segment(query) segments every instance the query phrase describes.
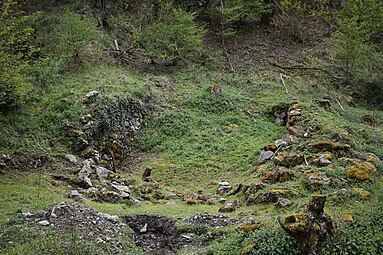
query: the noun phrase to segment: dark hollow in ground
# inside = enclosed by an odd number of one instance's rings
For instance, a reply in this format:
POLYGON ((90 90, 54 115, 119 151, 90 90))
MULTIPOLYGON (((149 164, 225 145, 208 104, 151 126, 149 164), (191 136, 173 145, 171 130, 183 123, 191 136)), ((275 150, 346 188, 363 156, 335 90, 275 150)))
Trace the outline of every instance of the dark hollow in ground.
POLYGON ((156 251, 161 252, 158 254, 175 254, 175 252, 178 247, 179 239, 179 235, 175 226, 175 221, 172 219, 164 217, 151 215, 138 215, 134 216, 126 216, 122 218, 123 222, 127 224, 135 232, 134 237, 136 245, 141 247, 146 250, 151 251, 152 254, 156 254, 156 251))

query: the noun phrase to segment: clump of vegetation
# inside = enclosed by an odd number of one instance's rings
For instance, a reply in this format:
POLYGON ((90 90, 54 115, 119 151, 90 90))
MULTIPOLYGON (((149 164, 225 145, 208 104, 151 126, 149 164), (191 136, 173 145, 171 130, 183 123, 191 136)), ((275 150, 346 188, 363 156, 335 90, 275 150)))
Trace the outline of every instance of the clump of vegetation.
POLYGON ((253 255, 281 255, 285 254, 298 255, 299 253, 295 240, 287 235, 281 228, 277 230, 265 227, 264 227, 247 235, 245 234, 234 234, 224 239, 212 243, 206 250, 206 254, 211 255, 231 254, 236 255, 244 254, 253 255))
POLYGON ((153 60, 168 61, 174 64, 181 59, 185 59, 198 53, 202 48, 202 41, 205 31, 201 26, 199 26, 194 22, 195 14, 189 13, 181 9, 175 8, 166 16, 152 21, 143 29, 140 40, 145 50, 145 54, 153 60))
POLYGON ((382 81, 383 59, 383 55, 381 47, 383 28, 381 24, 383 23, 383 2, 372 0, 362 4, 360 1, 348 1, 345 7, 342 11, 338 23, 339 29, 330 37, 330 42, 332 46, 332 51, 335 57, 336 65, 340 70, 343 78, 343 83, 351 86, 353 90, 358 92, 362 101, 379 105, 383 98, 383 85, 382 81))
POLYGON ((9 0, 1 1, 0 8, 0 63, 1 67, 0 72, 0 110, 2 111, 14 108, 15 106, 24 102, 30 97, 32 87, 28 81, 25 73, 29 66, 29 61, 33 52, 36 50, 30 42, 30 36, 32 32, 31 28, 24 25, 28 18, 20 9, 20 6, 17 1, 9 0))
POLYGON ((328 34, 331 27, 332 16, 332 9, 331 11, 329 0, 321 0, 317 1, 311 0, 307 1, 297 0, 281 0, 276 2, 277 4, 276 15, 273 16, 273 23, 277 30, 286 38, 294 41, 305 42, 323 37, 323 35, 328 34))

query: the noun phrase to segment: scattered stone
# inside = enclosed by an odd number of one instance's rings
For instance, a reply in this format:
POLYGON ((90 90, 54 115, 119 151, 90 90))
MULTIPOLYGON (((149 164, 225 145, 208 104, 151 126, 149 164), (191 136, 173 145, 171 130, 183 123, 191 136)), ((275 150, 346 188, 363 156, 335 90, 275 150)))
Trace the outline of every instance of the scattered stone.
POLYGON ((210 213, 206 212, 205 212, 198 214, 185 219, 186 222, 193 225, 203 225, 213 227, 220 227, 227 226, 233 223, 232 222, 232 221, 228 216, 219 214, 215 216, 210 213))
POLYGON ((341 143, 333 142, 329 140, 324 140, 326 141, 321 141, 308 144, 308 148, 312 151, 314 152, 321 151, 331 151, 329 152, 338 151, 348 151, 351 147, 350 145, 341 143))
POLYGON ((315 103, 321 107, 327 110, 331 109, 331 104, 329 100, 325 99, 317 99, 312 101, 314 101, 314 103, 315 103))
POLYGON ((371 163, 374 164, 382 164, 382 160, 376 155, 372 153, 367 153, 366 156, 366 161, 371 163))
POLYGON ((308 130, 304 133, 304 137, 307 138, 311 138, 313 134, 314 130, 312 128, 308 128, 308 130))
POLYGON ((129 187, 128 187, 124 185, 120 185, 112 184, 110 187, 111 190, 117 192, 122 193, 124 192, 130 194, 130 191, 129 187))
POLYGON ((221 206, 218 211, 224 213, 232 212, 236 210, 236 206, 233 204, 235 203, 227 202, 221 206))
POLYGON ((264 189, 265 188, 265 184, 257 182, 258 183, 254 183, 249 185, 245 185, 243 189, 243 193, 248 194, 253 194, 260 190, 264 189))
POLYGON ((89 114, 82 116, 80 119, 80 120, 82 123, 83 124, 88 124, 92 119, 93 118, 91 114, 89 114))
POLYGON ((275 146, 278 148, 283 147, 287 145, 288 145, 288 141, 287 143, 284 139, 279 139, 275 141, 275 146))
POLYGON ((271 159, 274 154, 274 152, 272 151, 262 151, 259 157, 258 164, 262 164, 268 160, 271 159))
POLYGON ((111 172, 111 171, 103 167, 99 166, 97 166, 96 169, 96 174, 99 180, 101 181, 105 181, 108 177, 111 172))
POLYGON ((243 188, 244 185, 241 183, 237 185, 236 189, 229 192, 228 196, 235 195, 239 193, 243 188))
POLYGON ((351 189, 342 189, 338 190, 332 194, 332 200, 334 200, 336 202, 341 203, 347 201, 351 198, 353 198, 355 197, 359 199, 366 199, 370 196, 370 192, 367 191, 361 188, 355 188, 351 189))
POLYGON ((7 164, 3 162, 0 162, 0 169, 5 169, 7 166, 7 164))
POLYGON ((226 203, 227 199, 225 198, 219 198, 218 202, 222 204, 226 203))
POLYGON ((29 218, 34 216, 35 215, 31 212, 25 212, 21 214, 24 215, 22 216, 29 218))
POLYGON ((349 133, 348 132, 344 132, 339 134, 338 135, 337 140, 340 142, 346 142, 350 141, 351 138, 349 133))
POLYGON ((93 186, 91 179, 90 180, 89 176, 94 173, 94 162, 92 159, 88 159, 83 162, 83 166, 78 175, 76 179, 77 184, 82 187, 87 188, 89 188, 93 186))
POLYGON ((266 151, 270 151, 275 152, 277 150, 277 146, 274 144, 267 144, 269 145, 264 146, 263 150, 266 151))
POLYGON ((294 135, 296 136, 300 134, 303 128, 299 126, 291 126, 289 127, 288 128, 288 132, 290 135, 294 135))
POLYGON ((320 154, 318 164, 320 166, 326 166, 331 164, 332 162, 331 163, 332 158, 332 154, 328 153, 324 154, 320 154))
POLYGON ((367 191, 362 188, 353 188, 353 191, 357 193, 362 199, 367 199, 371 194, 371 193, 367 191))
POLYGON ((370 115, 366 115, 362 116, 363 123, 364 122, 369 125, 371 126, 375 126, 377 124, 377 120, 373 117, 370 115))
POLYGON ((89 149, 84 150, 82 154, 84 158, 90 159, 94 159, 95 161, 99 161, 100 157, 100 155, 99 151, 96 150, 91 148, 87 148, 89 149))
POLYGON ((290 156, 287 155, 283 152, 279 152, 274 158, 274 162, 279 165, 288 167, 292 167, 301 164, 304 160, 304 154, 302 153, 297 154, 290 156))
POLYGON ((323 172, 316 170, 308 170, 304 172, 304 175, 306 179, 310 186, 315 187, 313 188, 318 188, 322 186, 326 186, 330 184, 330 178, 323 172))
POLYGON ((12 160, 11 159, 10 155, 6 154, 0 154, 0 160, 8 161, 12 160))
POLYGON ((75 156, 71 154, 67 154, 65 155, 65 159, 67 159, 71 164, 75 165, 77 164, 77 160, 76 156, 75 156))
POLYGON ((142 180, 147 182, 150 181, 150 178, 152 170, 151 168, 146 168, 143 174, 142 179, 142 180))
POLYGON ((282 126, 286 124, 286 121, 284 119, 276 118, 274 122, 275 124, 280 125, 282 126))
POLYGON ((276 207, 279 208, 284 208, 290 206, 292 202, 289 199, 285 198, 279 198, 277 202, 275 204, 276 207))
POLYGON ((85 97, 84 102, 85 103, 91 103, 95 101, 99 94, 99 92, 95 90, 88 92, 85 97))
POLYGON ((49 226, 50 224, 50 222, 46 220, 42 220, 37 223, 43 226, 49 226))
POLYGON ((266 183, 270 183, 283 182, 291 180, 294 176, 294 172, 293 171, 289 169, 279 168, 278 170, 268 171, 262 171, 262 176, 261 178, 262 182, 266 183))
POLYGON ((75 129, 69 129, 67 132, 68 137, 79 137, 83 135, 84 133, 83 131, 75 129))
POLYGON ((276 202, 281 198, 289 198, 294 196, 298 194, 299 193, 295 190, 279 189, 272 189, 268 191, 260 194, 253 200, 254 201, 248 199, 248 203, 259 203, 276 202))
POLYGON ((249 223, 241 225, 238 229, 240 231, 246 233, 250 233, 255 231, 256 230, 260 229, 261 227, 265 225, 263 222, 257 222, 255 223, 249 223))
POLYGON ((222 91, 220 87, 221 86, 215 85, 211 87, 210 88, 211 93, 212 93, 216 96, 220 96, 222 95, 222 91))
POLYGON ((104 190, 99 193, 98 198, 102 201, 112 203, 120 203, 122 202, 122 198, 120 194, 116 192, 108 190, 104 190))
POLYGON ((356 161, 358 162, 354 162, 354 165, 348 168, 345 173, 348 178, 355 179, 359 181, 366 181, 371 182, 373 177, 377 172, 377 170, 374 165, 368 162, 364 161, 356 161))
POLYGON ((217 190, 217 193, 221 195, 225 194, 231 191, 232 187, 230 186, 228 182, 219 182, 219 186, 217 190))
POLYGON ((209 198, 206 202, 207 205, 215 205, 217 202, 215 198, 209 198))
POLYGON ((139 200, 133 197, 130 197, 129 201, 127 201, 129 205, 141 206, 142 204, 143 203, 139 200))
POLYGON ((147 228, 148 224, 146 222, 142 229, 139 230, 140 233, 146 233, 147 232, 147 228))
POLYGON ((79 193, 80 192, 76 190, 72 190, 68 192, 65 196, 67 198, 73 199, 81 201, 81 200, 85 200, 85 198, 79 193))

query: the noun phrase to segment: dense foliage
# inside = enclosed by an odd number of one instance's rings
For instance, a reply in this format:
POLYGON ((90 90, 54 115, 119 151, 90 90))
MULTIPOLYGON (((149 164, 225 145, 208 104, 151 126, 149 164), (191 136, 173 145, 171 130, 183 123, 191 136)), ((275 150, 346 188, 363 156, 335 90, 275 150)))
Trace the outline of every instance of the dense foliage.
POLYGON ((25 76, 25 72, 29 66, 29 60, 34 49, 29 40, 32 30, 28 27, 24 26, 25 22, 28 17, 23 14, 18 8, 17 1, 9 0, 0 2, 0 87, 0 110, 6 110, 24 101, 28 98, 30 91, 30 85, 25 76))

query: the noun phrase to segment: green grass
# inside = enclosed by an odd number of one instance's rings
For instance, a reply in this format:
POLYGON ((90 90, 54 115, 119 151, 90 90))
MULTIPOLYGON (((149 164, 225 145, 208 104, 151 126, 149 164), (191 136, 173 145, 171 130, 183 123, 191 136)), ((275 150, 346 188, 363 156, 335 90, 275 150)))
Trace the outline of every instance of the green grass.
POLYGON ((16 213, 31 211, 37 211, 45 208, 57 202, 69 200, 63 198, 65 191, 64 189, 52 186, 46 181, 50 179, 44 174, 32 173, 18 173, 16 174, 8 174, 2 177, 0 181, 0 202, 2 205, 0 208, 0 223, 3 223, 7 219, 13 218, 16 213))

